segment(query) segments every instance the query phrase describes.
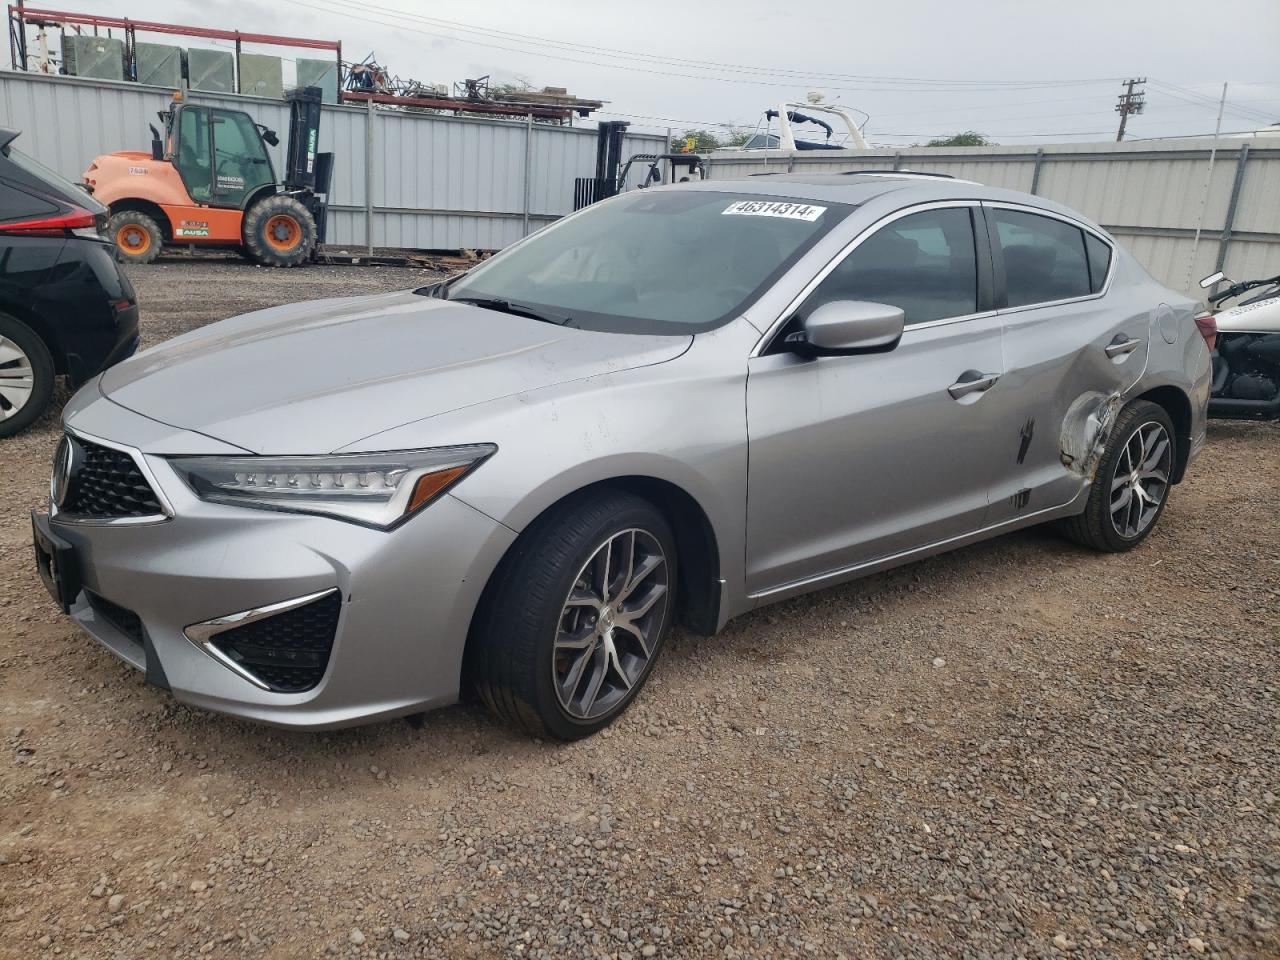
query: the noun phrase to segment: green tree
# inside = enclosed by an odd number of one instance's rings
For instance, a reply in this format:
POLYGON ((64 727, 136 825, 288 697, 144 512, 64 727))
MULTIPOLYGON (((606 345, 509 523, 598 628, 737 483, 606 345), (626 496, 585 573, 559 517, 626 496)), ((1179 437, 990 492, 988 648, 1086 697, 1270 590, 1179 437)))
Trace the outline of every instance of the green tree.
POLYGON ((707 153, 720 148, 723 144, 722 140, 714 134, 706 130, 700 129, 691 129, 673 138, 671 142, 671 152, 684 152, 688 138, 694 139, 693 153, 707 153))
POLYGON ((988 146, 995 145, 993 141, 973 130, 968 130, 948 137, 931 140, 925 145, 929 147, 957 147, 988 146))

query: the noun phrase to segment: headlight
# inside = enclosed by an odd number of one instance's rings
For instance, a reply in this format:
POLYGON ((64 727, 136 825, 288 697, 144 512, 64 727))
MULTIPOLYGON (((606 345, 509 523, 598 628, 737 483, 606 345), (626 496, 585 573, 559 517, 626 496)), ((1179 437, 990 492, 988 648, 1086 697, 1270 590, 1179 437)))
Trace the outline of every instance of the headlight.
POLYGON ((170 463, 197 496, 207 501, 254 508, 320 514, 387 530, 433 501, 497 450, 493 444, 472 445, 387 453, 289 457, 257 456, 204 456, 171 458, 170 463))

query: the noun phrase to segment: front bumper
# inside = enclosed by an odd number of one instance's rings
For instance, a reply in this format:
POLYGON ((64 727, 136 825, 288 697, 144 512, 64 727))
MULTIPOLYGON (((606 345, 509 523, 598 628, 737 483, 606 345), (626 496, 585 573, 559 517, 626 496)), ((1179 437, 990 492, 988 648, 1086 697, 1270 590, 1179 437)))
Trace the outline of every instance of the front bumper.
MULTIPOLYGON (((452 702, 457 699, 466 635, 484 584, 516 534, 448 494, 400 527, 387 533, 332 519, 210 504, 195 498, 161 456, 141 454, 175 516, 151 522, 124 524, 76 522, 53 517, 49 529, 73 547, 80 590, 70 604, 70 615, 87 633, 185 703, 283 727, 325 729, 416 712, 452 702), (302 693, 276 693, 253 684, 186 635, 189 626, 337 588, 343 600, 328 665, 318 685, 302 693), (142 644, 95 609, 86 591, 137 614, 141 622, 142 644)), ((123 419, 137 416, 119 408, 123 419)))

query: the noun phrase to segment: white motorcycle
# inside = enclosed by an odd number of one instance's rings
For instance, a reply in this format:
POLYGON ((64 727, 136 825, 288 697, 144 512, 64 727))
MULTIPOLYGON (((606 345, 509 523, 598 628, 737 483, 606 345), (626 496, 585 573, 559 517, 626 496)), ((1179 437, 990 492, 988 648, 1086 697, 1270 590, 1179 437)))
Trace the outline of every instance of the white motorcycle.
POLYGON ((1216 324, 1216 345, 1212 340, 1213 377, 1209 416, 1225 418, 1271 419, 1280 417, 1280 276, 1232 284, 1221 271, 1200 281, 1202 289, 1210 289, 1225 281, 1229 287, 1206 297, 1215 312, 1206 312, 1197 317, 1197 323, 1206 334, 1213 334, 1216 324), (1225 309, 1219 309, 1222 303, 1242 296, 1251 291, 1260 291, 1225 309))

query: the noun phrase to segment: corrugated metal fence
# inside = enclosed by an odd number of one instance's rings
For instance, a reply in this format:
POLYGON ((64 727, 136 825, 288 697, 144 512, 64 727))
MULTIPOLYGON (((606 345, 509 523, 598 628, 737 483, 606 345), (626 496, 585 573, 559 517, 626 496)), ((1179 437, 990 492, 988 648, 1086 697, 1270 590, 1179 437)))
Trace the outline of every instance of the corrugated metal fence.
POLYGON ((766 152, 715 156, 708 165, 711 179, 784 171, 839 172, 860 169, 897 169, 934 172, 1040 195, 1079 210, 1114 234, 1161 283, 1199 297, 1198 279, 1221 268, 1237 280, 1280 274, 1280 137, 1258 137, 1245 139, 1220 138, 1215 152, 1205 140, 1182 140, 1151 143, 1057 145, 1034 150, 1023 147, 917 148, 833 156, 828 152, 815 152, 810 156, 770 158, 766 152))
MULTIPOLYGON (((572 211, 574 178, 595 174, 595 130, 515 121, 497 121, 405 112, 373 105, 324 105, 319 149, 336 153, 327 238, 331 244, 416 249, 500 249, 543 224, 572 211)), ((167 105, 172 92, 165 88, 0 70, 0 126, 23 131, 16 146, 76 182, 94 156, 125 149, 149 150, 148 126, 167 105)), ((247 111, 256 121, 280 132, 280 146, 271 151, 278 171, 282 168, 289 114, 284 102, 250 97, 196 94, 193 101, 247 111)), ((623 154, 661 152, 665 142, 661 136, 627 136, 623 154)))

